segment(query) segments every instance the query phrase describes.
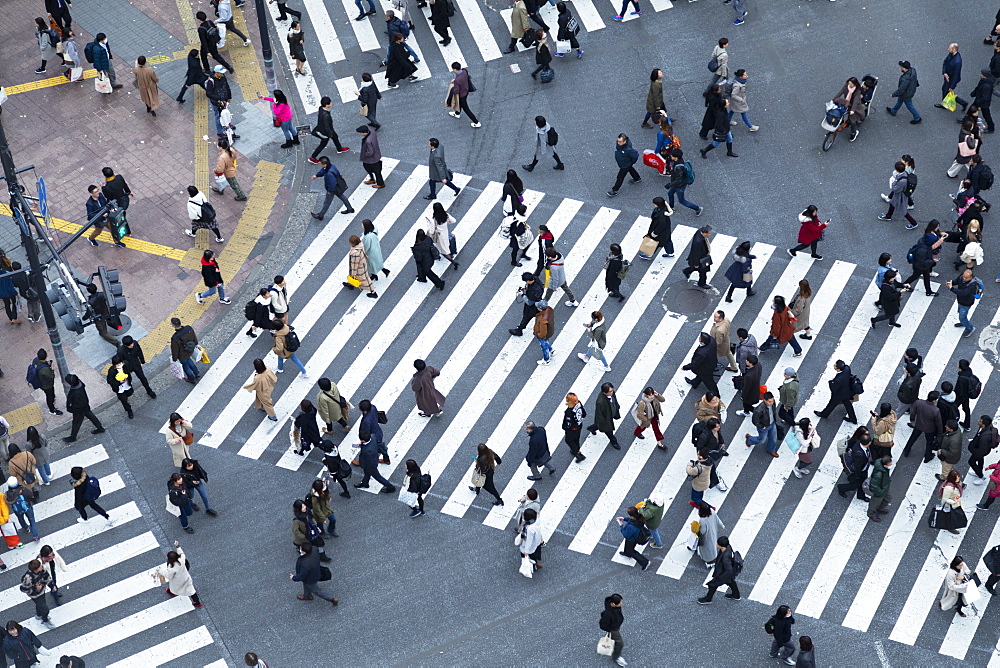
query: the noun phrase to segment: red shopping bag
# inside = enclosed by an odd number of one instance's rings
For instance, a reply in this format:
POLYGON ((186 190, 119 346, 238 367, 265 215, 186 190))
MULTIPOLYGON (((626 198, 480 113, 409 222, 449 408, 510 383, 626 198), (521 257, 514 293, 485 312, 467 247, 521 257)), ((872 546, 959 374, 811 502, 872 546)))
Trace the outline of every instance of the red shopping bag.
POLYGON ((646 149, 643 153, 643 164, 656 169, 660 175, 666 175, 666 161, 660 156, 650 149, 646 149))

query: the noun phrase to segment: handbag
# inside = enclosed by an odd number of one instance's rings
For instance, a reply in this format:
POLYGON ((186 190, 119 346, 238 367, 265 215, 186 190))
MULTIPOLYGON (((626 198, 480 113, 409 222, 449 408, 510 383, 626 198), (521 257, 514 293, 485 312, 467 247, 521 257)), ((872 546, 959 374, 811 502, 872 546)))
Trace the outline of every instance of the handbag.
POLYGON ((95 90, 100 93, 109 94, 112 92, 112 86, 109 78, 105 76, 102 71, 95 80, 95 90))
POLYGON ((176 430, 171 427, 171 431, 173 431, 176 435, 180 437, 185 445, 192 445, 194 438, 192 431, 186 431, 184 435, 179 434, 176 430))
POLYGON ((366 104, 361 104, 360 107, 359 111, 359 115, 366 117, 369 115, 368 112, 368 105, 366 104))
POLYGON ((398 496, 398 500, 409 507, 417 506, 418 496, 415 492, 411 492, 405 489, 401 488, 398 496))
POLYGON ((551 67, 541 70, 539 75, 539 79, 541 83, 550 83, 554 78, 554 71, 551 67))
POLYGON ((608 632, 598 640, 597 654, 604 656, 610 656, 613 654, 614 642, 610 632, 608 632))
POLYGON ((275 115, 273 118, 273 126, 276 127, 281 127, 282 123, 275 115))
POLYGON ((713 131, 713 141, 718 142, 724 142, 728 139, 726 133, 721 133, 717 131, 713 131))
POLYGON ((528 556, 523 556, 520 563, 519 573, 529 579, 533 578, 534 564, 528 556))
POLYGON ((180 507, 176 506, 171 503, 169 493, 166 493, 165 499, 166 511, 172 515, 176 517, 180 517, 181 513, 180 507))
POLYGON ((70 81, 73 82, 79 81, 83 79, 83 68, 78 66, 73 66, 70 71, 70 81))
POLYGON ((742 277, 743 282, 747 283, 751 283, 753 278, 752 272, 748 271, 747 272, 743 272, 742 277))
POLYGON ((179 380, 184 378, 184 372, 182 366, 179 361, 174 361, 170 362, 169 368, 172 374, 179 380))
POLYGON ((481 488, 485 484, 487 476, 476 468, 474 468, 470 477, 470 483, 473 487, 477 488, 481 488))
POLYGON ((522 533, 518 533, 515 537, 513 542, 515 546, 519 546, 523 543, 524 537, 522 533))
POLYGON ((361 285, 361 281, 357 278, 348 274, 346 282, 352 286, 356 288, 361 285))
POLYGON ((525 225, 525 231, 523 234, 516 237, 519 250, 525 250, 532 244, 534 237, 532 230, 529 226, 525 225))
POLYGON ((560 53, 564 54, 570 52, 571 46, 569 40, 556 40, 556 53, 560 53))

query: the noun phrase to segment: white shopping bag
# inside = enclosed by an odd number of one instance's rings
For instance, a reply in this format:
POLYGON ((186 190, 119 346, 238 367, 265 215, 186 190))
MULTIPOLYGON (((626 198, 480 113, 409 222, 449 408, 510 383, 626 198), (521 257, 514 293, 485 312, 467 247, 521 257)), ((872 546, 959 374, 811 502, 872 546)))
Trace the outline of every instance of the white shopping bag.
POLYGON ((521 562, 519 573, 526 577, 530 579, 533 577, 533 573, 534 569, 533 563, 529 557, 523 555, 521 562))
POLYGON ((73 67, 70 71, 70 81, 73 82, 81 81, 83 78, 83 67, 73 67))
POLYGON ((567 40, 557 40, 556 45, 556 53, 564 54, 570 52, 571 48, 570 42, 567 40))

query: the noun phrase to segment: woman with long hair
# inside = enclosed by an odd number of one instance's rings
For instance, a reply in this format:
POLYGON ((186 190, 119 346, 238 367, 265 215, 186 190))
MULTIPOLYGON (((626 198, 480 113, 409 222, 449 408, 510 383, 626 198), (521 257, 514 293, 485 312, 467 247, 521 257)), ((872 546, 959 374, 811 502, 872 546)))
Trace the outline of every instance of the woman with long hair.
POLYGON ((227 185, 232 187, 235 194, 235 201, 244 201, 248 199, 241 187, 236 177, 237 173, 237 162, 236 155, 231 146, 228 138, 220 137, 217 142, 219 152, 214 172, 216 177, 215 185, 211 189, 215 192, 222 194, 227 185))
POLYGON ((336 517, 331 504, 331 498, 326 480, 317 479, 312 482, 308 496, 314 521, 321 531, 333 537, 340 537, 336 530, 336 517))
POLYGON ((434 202, 431 213, 425 217, 426 224, 425 229, 427 234, 431 239, 441 255, 451 263, 454 270, 458 271, 459 265, 451 253, 450 246, 450 237, 449 226, 455 224, 456 220, 448 213, 440 202, 434 202))
POLYGON ((944 592, 939 602, 940 608, 944 610, 954 609, 961 618, 967 616, 962 609, 967 604, 966 597, 969 586, 976 587, 975 582, 971 580, 970 570, 961 555, 956 555, 950 563, 944 579, 944 592))
POLYGON ((188 560, 178 540, 173 543, 175 549, 167 553, 167 561, 165 565, 156 568, 153 575, 160 577, 162 583, 168 584, 165 590, 169 597, 182 596, 190 596, 193 606, 198 608, 203 607, 194 586, 188 567, 188 560))
POLYGON ((804 332, 799 334, 799 338, 805 340, 811 340, 810 311, 811 301, 813 293, 809 282, 805 279, 801 279, 794 295, 790 306, 791 314, 795 318, 794 327, 794 332, 804 332))
POLYGON ((273 90, 273 97, 259 97, 263 100, 271 103, 271 108, 276 127, 280 127, 286 139, 285 143, 281 144, 281 148, 287 149, 300 143, 292 124, 293 112, 284 93, 279 89, 273 90))
MULTIPOLYGON (((374 289, 372 280, 369 272, 367 255, 364 250, 361 238, 356 235, 352 235, 348 238, 351 249, 348 256, 349 262, 349 278, 355 279, 358 283, 357 287, 362 290, 367 290, 367 296, 371 298, 377 298, 378 295, 374 289)), ((349 290, 354 290, 355 286, 345 280, 342 285, 349 290)))
POLYGON ((415 494, 415 505, 411 506, 410 518, 415 518, 425 514, 423 494, 421 490, 421 470, 415 459, 407 459, 405 463, 406 474, 405 485, 405 490, 411 494, 415 494))
POLYGON ((469 489, 478 495, 481 488, 494 495, 496 500, 493 505, 502 507, 504 503, 493 482, 496 467, 502 463, 502 458, 481 442, 477 447, 477 454, 473 474, 473 485, 469 485, 469 489))
POLYGON ((40 434, 34 426, 29 426, 26 431, 27 448, 35 458, 38 473, 42 479, 42 485, 49 485, 52 474, 49 462, 49 456, 48 443, 46 438, 40 434))
POLYGON ((523 197, 524 187, 523 183, 514 169, 507 169, 501 200, 502 206, 509 198, 510 202, 510 212, 504 207, 503 215, 511 215, 516 212, 522 215, 526 212, 526 208, 523 204, 523 197))
POLYGON ((253 377, 248 384, 244 385, 243 389, 254 393, 254 407, 258 410, 266 413, 267 419, 277 421, 273 405, 272 393, 276 382, 276 374, 266 366, 262 359, 253 359, 253 364, 255 372, 253 377))
POLYGON ((623 279, 619 277, 619 273, 623 267, 623 262, 624 258, 620 244, 614 243, 610 245, 609 252, 604 264, 606 289, 611 297, 618 298, 621 303, 625 298, 620 291, 620 287, 623 279))
POLYGON ((166 443, 172 452, 173 458, 173 463, 175 467, 180 467, 184 458, 190 457, 190 453, 189 446, 193 443, 194 437, 192 430, 192 423, 184 418, 179 414, 175 412, 170 414, 168 421, 166 436, 166 443))
POLYGON ((794 327, 791 314, 782 296, 776 295, 773 300, 771 326, 769 338, 760 346, 760 352, 779 347, 787 343, 791 346, 794 351, 793 357, 802 357, 802 350, 794 336, 794 327))
POLYGON ((878 460, 885 456, 891 456, 891 451, 894 444, 894 433, 898 419, 889 402, 882 402, 877 412, 872 410, 871 419, 872 431, 874 438, 870 448, 872 461, 878 460))

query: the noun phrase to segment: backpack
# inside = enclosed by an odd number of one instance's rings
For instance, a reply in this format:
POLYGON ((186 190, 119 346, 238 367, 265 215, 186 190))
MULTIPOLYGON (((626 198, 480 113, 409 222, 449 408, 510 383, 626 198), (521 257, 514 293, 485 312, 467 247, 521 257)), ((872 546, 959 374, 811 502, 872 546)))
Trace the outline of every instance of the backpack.
POLYGON ((52 28, 47 31, 51 47, 56 47, 61 40, 58 32, 52 28))
POLYGON ((257 307, 257 301, 252 300, 246 304, 244 311, 245 316, 246 320, 250 321, 254 321, 256 317, 257 307))
POLYGON ((984 164, 979 176, 979 181, 978 186, 980 190, 988 190, 992 187, 994 180, 994 175, 989 165, 984 164))
POLYGON ((912 264, 915 262, 916 258, 919 248, 922 244, 919 242, 913 245, 909 250, 906 255, 906 259, 908 263, 912 264))
POLYGON ((864 393, 864 389, 862 381, 856 375, 852 374, 850 377, 850 387, 852 394, 859 395, 864 393))
POLYGON ((88 501, 95 501, 100 497, 102 492, 98 478, 89 475, 83 494, 84 499, 88 501))
POLYGON ((968 397, 973 400, 978 399, 982 391, 982 384, 979 378, 973 374, 969 377, 968 384, 969 389, 968 392, 968 397))
POLYGON ((626 276, 631 266, 630 262, 626 259, 622 259, 622 264, 621 269, 617 272, 617 276, 619 280, 623 280, 626 276))
POLYGON ((717 72, 720 68, 720 64, 717 57, 713 56, 710 60, 708 64, 708 70, 713 73, 717 72))
POLYGON ((695 173, 692 165, 690 161, 685 160, 683 164, 685 174, 683 179, 685 185, 690 185, 694 183, 695 177, 695 173))
POLYGON ((693 445, 697 447, 700 437, 704 432, 706 427, 705 423, 700 421, 696 421, 692 428, 691 433, 691 440, 693 445))
POLYGON ((906 177, 907 183, 905 190, 905 195, 910 196, 914 192, 917 186, 917 175, 914 173, 907 173, 906 177))
POLYGON ((732 557, 734 577, 738 576, 742 573, 744 566, 744 559, 740 552, 734 550, 732 557))
POLYGON ((420 477, 420 481, 418 490, 420 494, 426 494, 430 489, 432 482, 430 474, 422 474, 420 477))
POLYGON ((765 623, 763 627, 764 630, 767 635, 773 635, 775 631, 775 618, 771 616, 765 623))
POLYGON ((38 373, 39 364, 36 357, 28 366, 26 374, 26 382, 34 389, 40 389, 41 383, 38 373))
POLYGON ((546 140, 547 145, 552 146, 556 146, 558 142, 559 137, 557 132, 554 128, 550 126, 549 130, 547 131, 546 140))
POLYGON ((285 336, 285 349, 291 352, 297 351, 300 347, 300 340, 296 333, 290 327, 290 331, 285 336))
POLYGON ((721 90, 723 97, 727 98, 731 98, 733 87, 735 80, 726 80, 721 86, 721 90))
POLYGON ((649 528, 644 524, 639 527, 639 535, 636 542, 640 545, 644 545, 648 543, 652 535, 649 528))
POLYGON ((220 33, 217 25, 213 23, 209 23, 207 27, 204 24, 198 28, 199 30, 204 32, 207 39, 206 41, 213 45, 219 41, 220 37, 220 33))
POLYGON ((400 21, 399 24, 400 33, 403 34, 404 38, 405 39, 409 37, 411 32, 409 24, 405 21, 400 21))
POLYGON ((206 222, 215 221, 217 213, 213 205, 207 201, 200 203, 201 217, 201 221, 206 222))

